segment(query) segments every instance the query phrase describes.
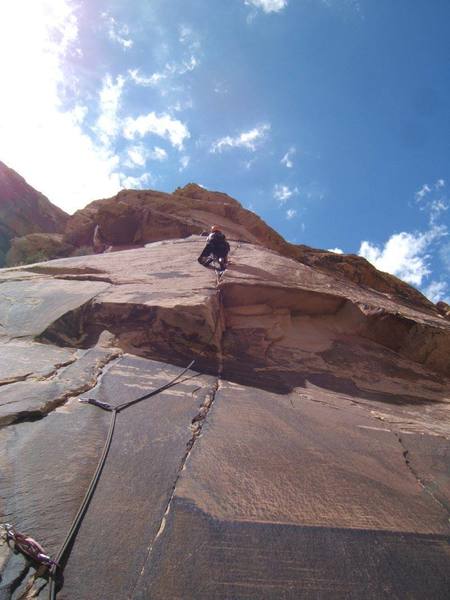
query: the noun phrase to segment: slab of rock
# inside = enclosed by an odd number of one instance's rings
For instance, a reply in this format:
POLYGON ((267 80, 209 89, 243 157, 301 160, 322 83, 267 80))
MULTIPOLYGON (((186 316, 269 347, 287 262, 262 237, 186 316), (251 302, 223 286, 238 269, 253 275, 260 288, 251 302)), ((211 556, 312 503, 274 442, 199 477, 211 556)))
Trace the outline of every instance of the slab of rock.
POLYGON ((61 348, 53 346, 26 341, 17 340, 6 344, 3 344, 1 348, 2 359, 0 362, 0 386, 10 383, 24 380, 32 376, 37 379, 49 377, 62 367, 67 365, 76 360, 76 350, 68 348, 61 348))
MULTIPOLYGON (((112 446, 93 499, 65 565, 64 586, 58 597, 86 599, 123 598, 131 592, 151 549, 151 540, 155 538, 164 521, 164 515, 194 434, 191 424, 215 384, 215 379, 189 370, 177 385, 118 414, 112 446)), ((0 443, 7 458, 2 491, 5 513, 14 517, 17 528, 34 535, 52 555, 56 554, 66 535, 96 466, 106 436, 110 414, 94 406, 80 404, 74 400, 37 423, 24 423, 4 429, 0 437, 0 443)), ((159 388, 180 374, 180 368, 131 356, 126 356, 113 362, 89 396, 117 405, 159 388)), ((17 572, 17 565, 10 565, 6 573, 7 579, 17 572)))
POLYGON ((441 490, 447 504, 437 498, 436 490, 426 489, 404 456, 404 450, 394 430, 384 427, 368 412, 331 405, 319 391, 282 396, 224 382, 220 385, 201 437, 194 447, 178 484, 165 529, 155 544, 152 559, 145 565, 133 598, 210 598, 268 599, 283 598, 445 598, 450 580, 448 545, 450 538, 448 491, 441 490))
POLYGON ((102 282, 84 282, 62 281, 48 277, 32 278, 32 280, 22 280, 19 273, 18 281, 8 280, 0 283, 0 336, 11 338, 35 337, 39 335, 56 320, 63 315, 82 306, 91 300, 100 292, 108 288, 109 284, 102 282))
MULTIPOLYGON (((65 567, 60 599, 176 598, 257 600, 287 598, 444 598, 449 587, 450 495, 448 460, 450 449, 449 322, 429 303, 363 286, 253 243, 232 242, 229 268, 221 275, 196 263, 206 239, 193 235, 183 239, 154 241, 143 248, 100 255, 69 258, 0 272, 2 343, 6 358, 0 390, 3 518, 38 539, 53 554, 58 550, 96 466, 108 428, 111 413, 76 401, 80 392, 116 406, 167 383, 195 357, 197 363, 184 380, 119 414, 110 455, 65 567)), ((4 547, 0 554, 4 571, 2 592, 7 599, 23 594, 32 581, 35 564, 17 560, 4 547)), ((46 597, 45 580, 38 578, 32 590, 36 597, 46 597)), ((234 205, 225 198, 216 200, 225 217, 234 205)), ((196 189, 189 189, 188 202, 199 202, 196 189)))
POLYGON ((19 421, 40 418, 63 404, 68 399, 92 388, 106 365, 120 354, 120 350, 116 348, 107 349, 99 348, 94 348, 80 353, 76 360, 70 360, 68 365, 45 374, 39 373, 27 376, 26 380, 1 386, 0 409, 0 425, 5 425, 19 421))

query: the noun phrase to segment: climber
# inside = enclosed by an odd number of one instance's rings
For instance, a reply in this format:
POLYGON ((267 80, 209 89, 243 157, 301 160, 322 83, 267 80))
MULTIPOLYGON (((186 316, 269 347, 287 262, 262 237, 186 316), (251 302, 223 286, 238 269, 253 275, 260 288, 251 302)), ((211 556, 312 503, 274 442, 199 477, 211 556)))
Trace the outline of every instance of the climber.
POLYGON ((214 224, 211 228, 211 232, 208 236, 206 245, 198 259, 199 263, 204 266, 209 266, 212 261, 216 259, 219 264, 220 270, 224 270, 227 265, 227 257, 230 250, 230 245, 226 240, 225 235, 221 232, 219 227, 214 224))

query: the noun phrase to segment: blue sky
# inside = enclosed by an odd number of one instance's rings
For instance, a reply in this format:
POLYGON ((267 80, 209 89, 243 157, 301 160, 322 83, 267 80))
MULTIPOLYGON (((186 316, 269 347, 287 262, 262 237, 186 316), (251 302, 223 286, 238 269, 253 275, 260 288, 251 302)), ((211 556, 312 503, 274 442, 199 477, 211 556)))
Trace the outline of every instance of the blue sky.
POLYGON ((0 72, 3 78, 0 99, 0 158, 69 213, 97 198, 111 196, 123 187, 160 189, 168 192, 191 181, 228 193, 256 212, 291 242, 364 255, 379 268, 395 274, 424 291, 433 301, 450 298, 449 188, 450 184, 450 35, 450 5, 448 0, 194 0, 143 0, 139 2, 84 0, 5 0, 0 7, 0 72))

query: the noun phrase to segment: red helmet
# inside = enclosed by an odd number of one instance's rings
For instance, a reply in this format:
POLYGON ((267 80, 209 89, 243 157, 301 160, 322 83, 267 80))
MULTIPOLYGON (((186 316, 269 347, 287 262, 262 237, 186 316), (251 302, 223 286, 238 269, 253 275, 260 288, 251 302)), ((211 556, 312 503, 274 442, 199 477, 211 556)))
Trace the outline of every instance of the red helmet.
POLYGON ((215 225, 212 225, 211 228, 211 232, 219 232, 220 230, 219 226, 215 225))

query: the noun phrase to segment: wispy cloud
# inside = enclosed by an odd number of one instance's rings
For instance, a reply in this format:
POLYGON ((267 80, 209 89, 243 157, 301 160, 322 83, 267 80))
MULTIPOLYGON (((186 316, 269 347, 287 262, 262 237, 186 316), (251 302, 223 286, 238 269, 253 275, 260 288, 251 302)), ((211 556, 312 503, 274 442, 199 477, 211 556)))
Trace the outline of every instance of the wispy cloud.
POLYGON ((117 43, 125 50, 130 49, 133 45, 133 40, 129 36, 130 32, 129 27, 125 24, 119 24, 115 18, 107 12, 103 12, 101 16, 105 23, 106 23, 108 34, 109 39, 117 43))
POLYGON ((197 34, 191 26, 185 24, 181 24, 179 28, 179 42, 183 45, 187 47, 192 53, 200 51, 201 45, 199 38, 197 34))
POLYGON ((337 247, 329 249, 328 248, 328 252, 332 252, 338 254, 343 254, 343 250, 337 247))
POLYGON ((150 184, 154 184, 155 180, 150 173, 145 173, 139 176, 128 176, 122 175, 120 179, 121 187, 128 189, 143 189, 150 184))
POLYGON ((293 209, 288 209, 286 212, 286 218, 289 220, 293 219, 296 215, 297 217, 297 210, 293 209))
POLYGON ((273 197, 281 204, 285 203, 292 197, 300 193, 297 187, 291 189, 290 187, 284 184, 275 184, 273 191, 273 197))
POLYGON ((278 12, 284 9, 288 5, 288 0, 245 0, 245 4, 262 10, 266 13, 278 12))
POLYGON ((187 168, 190 162, 190 157, 186 155, 180 158, 180 166, 179 171, 181 172, 187 168))
POLYGON ((128 160, 126 166, 132 167, 137 166, 145 166, 147 159, 147 153, 146 148, 142 145, 129 146, 127 150, 128 160))
POLYGON ((144 167, 148 160, 158 161, 161 162, 167 160, 168 156, 166 150, 157 146, 152 149, 147 148, 144 144, 136 144, 138 145, 129 146, 127 149, 128 160, 125 166, 131 167, 132 168, 136 166, 144 167))
POLYGON ((141 115, 136 118, 127 117, 125 120, 123 131, 124 137, 131 140, 139 137, 141 138, 149 134, 153 134, 165 139, 169 140, 174 147, 180 150, 183 148, 184 141, 190 137, 190 133, 186 125, 179 120, 172 118, 169 114, 165 113, 158 115, 153 111, 145 115, 141 115))
POLYGON ((128 73, 134 83, 140 86, 146 87, 155 86, 162 80, 166 78, 166 74, 159 72, 153 73, 152 75, 148 76, 141 75, 139 69, 129 69, 128 73))
POLYGON ((449 209, 449 203, 445 193, 446 183, 444 179, 438 179, 433 185, 425 184, 416 192, 415 196, 416 202, 419 206, 420 210, 428 212, 430 225, 437 224, 443 213, 449 209))
POLYGON ((158 86, 163 82, 175 76, 180 76, 195 69, 199 63, 198 59, 194 56, 191 56, 179 63, 175 62, 167 63, 161 71, 155 72, 148 76, 142 75, 139 69, 130 69, 128 72, 133 82, 137 85, 144 87, 158 86))
POLYGON ((157 146, 156 146, 151 150, 149 151, 148 155, 150 160, 153 160, 162 162, 168 159, 168 155, 166 151, 166 150, 157 146))
POLYGON ((449 289, 448 285, 445 281, 439 280, 441 281, 432 281, 423 291, 425 295, 433 302, 435 303, 441 300, 441 301, 450 302, 449 289))
POLYGON ((201 45, 197 35, 192 28, 186 25, 181 25, 179 29, 179 34, 178 41, 181 46, 181 51, 182 57, 178 60, 166 61, 164 65, 158 70, 148 75, 143 74, 139 68, 129 69, 128 73, 131 79, 136 85, 144 87, 159 87, 162 94, 167 94, 166 88, 170 81, 195 70, 200 65, 200 57, 201 45))
POLYGON ((286 166, 288 168, 292 168, 293 166, 293 162, 292 158, 296 152, 296 151, 295 147, 291 147, 282 158, 280 162, 286 166))
POLYGON ((440 259, 443 264, 446 271, 450 272, 450 242, 449 242, 442 244, 439 250, 439 255, 440 259))
POLYGON ((120 123, 118 115, 122 93, 125 82, 125 78, 120 75, 114 81, 111 76, 108 74, 104 77, 99 95, 99 109, 100 113, 95 128, 96 133, 98 134, 102 143, 106 145, 117 135, 120 129, 120 123))
POLYGON ((215 153, 219 153, 227 149, 236 148, 243 148, 254 152, 265 140, 270 129, 270 124, 264 123, 248 131, 245 131, 233 137, 231 136, 226 136, 215 141, 211 147, 210 152, 215 153))

